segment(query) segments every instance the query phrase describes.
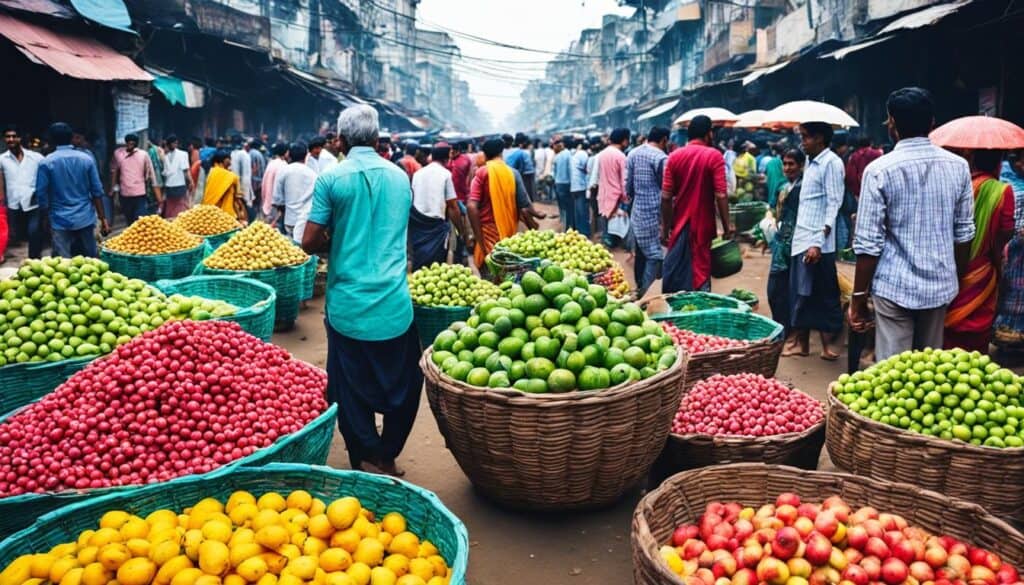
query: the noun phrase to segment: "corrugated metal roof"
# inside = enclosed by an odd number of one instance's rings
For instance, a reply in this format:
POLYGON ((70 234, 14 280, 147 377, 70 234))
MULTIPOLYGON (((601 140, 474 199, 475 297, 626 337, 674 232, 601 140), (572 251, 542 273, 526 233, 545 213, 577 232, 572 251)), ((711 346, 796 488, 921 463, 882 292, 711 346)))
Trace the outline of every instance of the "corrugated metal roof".
POLYGON ((964 6, 970 3, 973 0, 957 0, 959 1, 932 6, 912 13, 897 19, 880 30, 875 36, 880 36, 899 31, 920 28, 934 24, 957 11, 964 6))
POLYGON ((59 33, 43 27, 23 21, 6 14, 0 14, 0 34, 12 41, 23 52, 61 74, 76 78, 104 81, 121 80, 150 81, 154 78, 138 66, 132 60, 99 41, 79 36, 59 33))

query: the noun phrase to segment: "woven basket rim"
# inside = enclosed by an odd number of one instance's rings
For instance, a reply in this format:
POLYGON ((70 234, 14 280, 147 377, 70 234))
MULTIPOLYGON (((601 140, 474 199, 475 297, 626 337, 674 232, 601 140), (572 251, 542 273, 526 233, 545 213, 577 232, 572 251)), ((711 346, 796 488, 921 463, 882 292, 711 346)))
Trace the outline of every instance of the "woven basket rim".
POLYGON ((200 242, 195 246, 191 248, 166 253, 154 254, 134 254, 121 252, 109 249, 105 245, 101 247, 101 251, 107 254, 129 258, 150 258, 162 256, 176 256, 194 252, 206 245, 205 239, 201 236, 189 233, 200 239, 200 242))
MULTIPOLYGON (((826 403, 811 396, 807 393, 795 387, 792 383, 779 381, 792 390, 810 398, 820 405, 822 412, 822 418, 815 424, 802 431, 763 436, 729 435, 714 435, 703 433, 677 434, 670 431, 669 438, 673 440, 688 441, 703 439, 707 439, 718 445, 767 444, 779 444, 793 442, 803 439, 821 430, 825 425, 828 413, 828 407, 826 403)), ((698 384, 708 379, 697 381, 698 384)))
POLYGON ((206 265, 206 259, 205 259, 199 263, 203 270, 217 271, 227 273, 235 273, 246 274, 253 273, 272 272, 303 267, 313 259, 318 257, 315 255, 308 255, 307 259, 299 263, 289 265, 260 269, 233 269, 213 268, 206 265))
POLYGON ((684 349, 677 346, 677 358, 672 366, 644 380, 628 382, 600 390, 576 390, 564 393, 528 393, 510 388, 481 388, 451 379, 440 370, 430 358, 434 349, 428 348, 421 357, 420 366, 429 382, 447 392, 482 397, 493 402, 510 403, 519 406, 527 405, 551 408, 573 404, 600 402, 612 402, 658 385, 663 381, 675 374, 678 369, 684 369, 687 362, 687 355, 684 349))
POLYGON ((950 450, 958 450, 970 453, 983 453, 987 456, 998 454, 1007 458, 1024 456, 1024 447, 1005 447, 1001 448, 981 445, 975 445, 958 440, 944 439, 937 437, 932 437, 879 422, 855 412, 835 396, 834 389, 838 382, 833 381, 827 389, 829 409, 838 409, 853 418, 860 424, 873 428, 881 432, 890 432, 897 436, 899 440, 914 444, 922 448, 936 448, 950 450))
POLYGON ((460 305, 424 305, 413 302, 414 308, 426 309, 449 310, 449 311, 456 310, 471 310, 475 307, 472 306, 460 305))

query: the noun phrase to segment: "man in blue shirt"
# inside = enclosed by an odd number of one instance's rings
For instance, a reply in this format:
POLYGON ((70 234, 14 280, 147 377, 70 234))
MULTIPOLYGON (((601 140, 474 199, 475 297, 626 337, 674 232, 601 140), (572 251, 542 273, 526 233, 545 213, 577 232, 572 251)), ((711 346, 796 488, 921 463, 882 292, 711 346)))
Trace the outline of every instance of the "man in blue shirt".
POLYGON ((571 195, 571 171, 573 142, 571 138, 562 138, 555 142, 553 148, 555 155, 553 163, 553 170, 556 200, 558 204, 563 230, 574 228, 575 224, 571 195))
POLYGON ((507 151, 504 157, 505 163, 520 173, 531 201, 535 201, 535 176, 536 172, 532 154, 528 149, 530 142, 529 137, 522 133, 517 133, 514 139, 514 148, 507 151))
POLYGON ((59 122, 52 125, 49 130, 50 138, 56 149, 39 164, 36 181, 36 196, 40 207, 49 218, 52 227, 54 255, 64 257, 78 255, 97 257, 97 249, 94 230, 98 218, 101 226, 101 234, 106 235, 110 230, 103 208, 104 193, 94 159, 87 154, 77 150, 72 145, 72 129, 68 124, 59 122))
POLYGON ((591 232, 590 227, 590 214, 587 197, 588 179, 588 153, 585 140, 581 140, 576 151, 572 154, 571 177, 571 205, 573 209, 574 224, 573 228, 583 235, 589 237, 591 232))
POLYGON ((359 105, 345 109, 338 117, 338 132, 346 158, 319 176, 313 189, 312 206, 303 237, 303 248, 311 253, 329 250, 326 308, 328 399, 339 404, 338 425, 346 444, 352 468, 402 476, 395 462, 409 435, 417 413, 423 377, 417 364, 421 352, 406 277, 407 255, 407 230, 412 199, 409 179, 403 170, 376 154, 379 128, 378 114, 371 106, 359 105), (375 429, 375 412, 385 415, 382 434, 375 429))

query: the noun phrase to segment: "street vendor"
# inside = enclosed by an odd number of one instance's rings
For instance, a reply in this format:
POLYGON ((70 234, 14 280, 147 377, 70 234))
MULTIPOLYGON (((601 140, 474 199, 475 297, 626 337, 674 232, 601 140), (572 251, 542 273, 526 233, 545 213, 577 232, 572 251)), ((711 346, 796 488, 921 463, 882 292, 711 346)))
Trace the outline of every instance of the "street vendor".
POLYGON ((529 226, 534 223, 529 212, 531 204, 528 194, 517 172, 501 160, 505 142, 499 139, 492 139, 484 143, 483 148, 486 163, 478 169, 473 179, 467 206, 468 214, 475 241, 474 258, 477 268, 484 270, 485 260, 499 241, 516 234, 520 220, 529 226))

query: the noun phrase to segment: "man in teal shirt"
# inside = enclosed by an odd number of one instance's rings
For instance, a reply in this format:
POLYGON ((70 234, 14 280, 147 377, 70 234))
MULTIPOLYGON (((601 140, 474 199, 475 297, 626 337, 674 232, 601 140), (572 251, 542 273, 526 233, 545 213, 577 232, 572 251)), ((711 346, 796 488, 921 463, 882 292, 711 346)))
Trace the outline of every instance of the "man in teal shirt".
POLYGON ((303 238, 303 248, 311 253, 329 250, 326 310, 328 393, 329 401, 339 403, 338 422, 353 468, 402 476, 395 462, 409 435, 419 406, 422 374, 417 366, 420 350, 406 278, 406 241, 412 197, 408 176, 398 167, 376 154, 379 128, 377 111, 363 104, 345 109, 338 117, 338 132, 345 159, 319 177, 315 183, 311 209, 303 238), (383 432, 378 434, 373 416, 378 412, 384 415, 383 432))

